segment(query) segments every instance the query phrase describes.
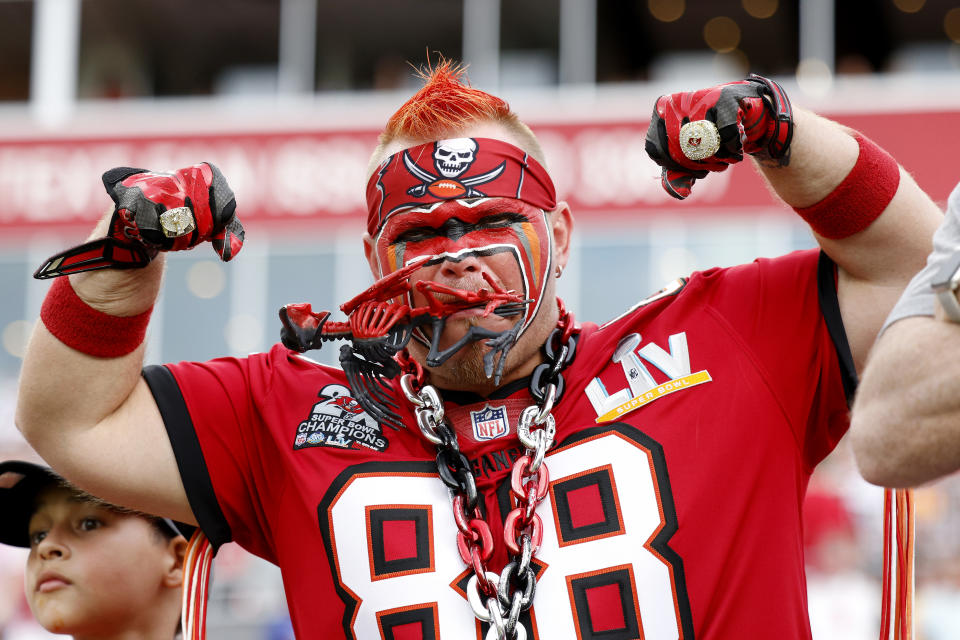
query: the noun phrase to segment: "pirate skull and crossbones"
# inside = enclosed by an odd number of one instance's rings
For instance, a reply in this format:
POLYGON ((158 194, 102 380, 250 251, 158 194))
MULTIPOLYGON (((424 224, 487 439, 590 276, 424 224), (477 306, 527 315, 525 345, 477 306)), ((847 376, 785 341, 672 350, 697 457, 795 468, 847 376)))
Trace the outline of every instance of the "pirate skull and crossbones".
POLYGON ((436 141, 433 155, 434 166, 439 175, 435 175, 416 164, 407 151, 404 152, 404 163, 409 172, 422 181, 422 183, 408 189, 407 194, 416 197, 423 197, 428 190, 434 193, 438 190, 430 189, 444 179, 453 181, 458 185, 463 187, 461 196, 470 197, 482 197, 486 195, 475 189, 474 186, 492 181, 502 174, 506 165, 502 163, 490 171, 460 180, 456 179, 466 173, 475 160, 478 144, 473 138, 457 138, 436 141))

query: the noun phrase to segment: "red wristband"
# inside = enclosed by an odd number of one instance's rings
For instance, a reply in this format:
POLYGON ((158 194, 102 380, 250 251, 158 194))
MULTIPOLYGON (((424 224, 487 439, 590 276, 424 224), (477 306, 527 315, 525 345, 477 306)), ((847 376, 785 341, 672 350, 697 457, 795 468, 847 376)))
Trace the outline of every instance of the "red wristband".
POLYGON ((896 193, 900 178, 899 166, 892 156, 865 136, 856 133, 855 137, 860 147, 859 155, 856 163, 847 176, 835 189, 822 200, 812 206, 794 209, 813 229, 817 234, 830 239, 843 239, 865 229, 883 212, 896 193))
POLYGON ((118 357, 131 353, 143 342, 153 307, 135 316, 123 317, 109 315, 91 307, 76 294, 66 276, 55 279, 46 296, 41 309, 40 319, 52 335, 68 346, 88 355, 106 358, 118 357))

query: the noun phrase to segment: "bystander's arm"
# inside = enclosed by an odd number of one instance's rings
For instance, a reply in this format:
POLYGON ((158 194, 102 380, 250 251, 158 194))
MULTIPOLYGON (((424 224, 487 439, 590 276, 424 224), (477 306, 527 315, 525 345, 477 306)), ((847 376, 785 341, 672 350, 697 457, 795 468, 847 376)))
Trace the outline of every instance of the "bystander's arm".
POLYGON ((960 190, 959 186, 950 197, 947 213, 934 237, 934 250, 928 258, 926 267, 915 276, 888 319, 885 328, 870 355, 854 404, 851 426, 851 439, 860 471, 869 482, 886 486, 905 487, 924 483, 960 469, 960 357, 960 325, 948 317, 931 288, 931 283, 943 277, 944 267, 960 249, 960 190))

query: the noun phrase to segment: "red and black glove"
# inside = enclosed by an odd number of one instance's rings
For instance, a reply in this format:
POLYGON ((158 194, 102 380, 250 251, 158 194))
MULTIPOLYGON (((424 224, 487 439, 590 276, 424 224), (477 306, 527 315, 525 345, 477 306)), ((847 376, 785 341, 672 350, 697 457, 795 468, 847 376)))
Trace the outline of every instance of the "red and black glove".
POLYGON ((211 241, 216 252, 223 261, 230 261, 242 247, 245 232, 235 213, 236 203, 233 192, 217 167, 209 163, 202 163, 169 173, 157 173, 138 168, 120 167, 109 170, 102 177, 104 186, 116 205, 106 237, 91 241, 52 256, 33 274, 37 280, 104 268, 140 268, 145 266, 161 251, 175 251, 189 249, 204 241, 211 241))
POLYGON ((778 83, 752 73, 745 80, 724 84, 694 92, 675 93, 658 98, 646 136, 646 152, 662 169, 662 185, 669 194, 679 199, 689 196, 695 180, 706 176, 708 172, 725 170, 728 165, 741 161, 744 153, 753 154, 764 153, 786 165, 793 132, 792 108, 786 94, 778 83))

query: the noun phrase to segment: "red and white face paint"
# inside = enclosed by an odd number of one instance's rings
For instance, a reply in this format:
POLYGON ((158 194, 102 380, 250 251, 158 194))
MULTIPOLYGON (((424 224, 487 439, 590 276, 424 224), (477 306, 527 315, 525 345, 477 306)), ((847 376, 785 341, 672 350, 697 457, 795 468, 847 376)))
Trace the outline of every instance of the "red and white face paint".
POLYGON ((367 183, 368 231, 375 240, 381 277, 417 260, 424 260, 424 278, 467 290, 486 286, 477 270, 484 270, 506 289, 513 289, 530 300, 520 332, 528 327, 539 309, 553 261, 551 234, 546 213, 557 206, 554 186, 544 167, 522 150, 501 140, 485 138, 458 138, 423 144, 397 153, 385 159, 367 183), (445 263, 448 280, 438 279, 445 263), (461 265, 463 273, 454 276, 455 265, 461 265), (475 262, 477 266, 468 268, 464 265, 475 262))
MULTIPOLYGON (((462 289, 475 290, 488 287, 480 274, 485 271, 503 288, 516 291, 524 298, 531 300, 524 317, 521 332, 530 324, 539 309, 553 261, 552 238, 545 212, 520 201, 503 198, 483 198, 475 200, 454 200, 410 209, 391 217, 375 238, 377 256, 382 277, 402 267, 422 261, 424 267, 413 275, 462 289)), ((410 300, 411 307, 422 305, 422 301, 410 300)))

